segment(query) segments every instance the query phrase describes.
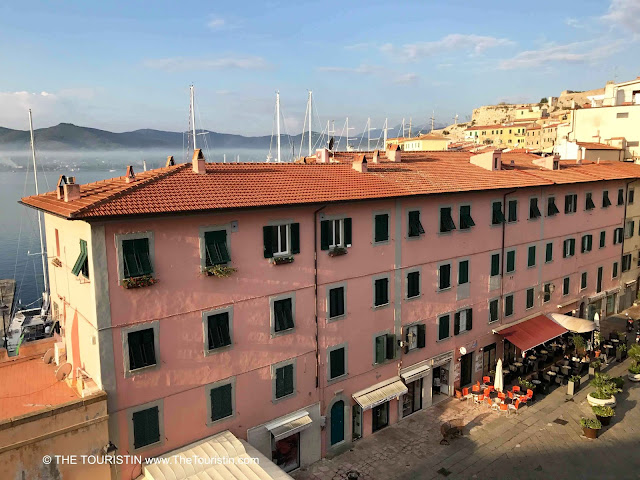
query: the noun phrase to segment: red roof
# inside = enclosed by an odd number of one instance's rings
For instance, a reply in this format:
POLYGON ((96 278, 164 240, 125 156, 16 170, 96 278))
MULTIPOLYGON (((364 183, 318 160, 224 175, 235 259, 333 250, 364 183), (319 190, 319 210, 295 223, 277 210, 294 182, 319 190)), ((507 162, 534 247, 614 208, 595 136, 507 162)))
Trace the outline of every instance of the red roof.
POLYGON ((531 349, 539 345, 555 338, 567 332, 568 330, 556 323, 545 315, 542 314, 535 317, 498 331, 500 335, 523 351, 531 349))
POLYGON ((583 147, 587 149, 594 150, 621 150, 621 148, 601 143, 595 142, 582 142, 578 141, 580 142, 575 142, 581 147, 583 147))

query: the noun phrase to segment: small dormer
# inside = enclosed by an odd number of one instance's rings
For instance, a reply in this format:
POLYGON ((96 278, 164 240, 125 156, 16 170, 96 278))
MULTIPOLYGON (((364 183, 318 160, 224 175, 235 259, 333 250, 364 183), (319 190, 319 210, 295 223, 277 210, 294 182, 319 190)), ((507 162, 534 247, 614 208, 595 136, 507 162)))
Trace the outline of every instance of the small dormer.
POLYGON ((401 162, 401 147, 397 144, 393 144, 387 149, 386 154, 387 158, 392 162, 401 162))
POLYGON ((206 173, 206 161, 203 153, 201 149, 196 149, 193 154, 192 161, 193 172, 197 173, 202 174, 206 173))
POLYGON ((496 171, 502 169, 502 150, 489 150, 489 151, 473 155, 470 158, 470 163, 490 171, 496 171))
POLYGON ((366 158, 364 154, 360 154, 358 155, 357 155, 352 164, 352 168, 358 172, 362 173, 366 173, 368 171, 367 162, 366 158))

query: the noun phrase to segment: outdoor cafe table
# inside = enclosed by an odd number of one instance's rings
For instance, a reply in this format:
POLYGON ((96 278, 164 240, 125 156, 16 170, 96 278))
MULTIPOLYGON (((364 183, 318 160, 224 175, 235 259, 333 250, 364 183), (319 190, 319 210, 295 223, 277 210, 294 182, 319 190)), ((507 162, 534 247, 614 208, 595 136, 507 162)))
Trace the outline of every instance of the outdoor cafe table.
POLYGON ((611 339, 611 342, 614 343, 619 343, 619 339, 611 339))
POLYGON ((540 353, 544 355, 548 354, 548 351, 546 350, 541 350, 540 353))
POLYGON ((528 359, 533 361, 537 360, 537 357, 533 355, 530 356, 526 358, 528 358, 528 359))
POLYGON ((533 378, 532 383, 535 385, 540 385, 542 382, 540 380, 534 379, 533 378))

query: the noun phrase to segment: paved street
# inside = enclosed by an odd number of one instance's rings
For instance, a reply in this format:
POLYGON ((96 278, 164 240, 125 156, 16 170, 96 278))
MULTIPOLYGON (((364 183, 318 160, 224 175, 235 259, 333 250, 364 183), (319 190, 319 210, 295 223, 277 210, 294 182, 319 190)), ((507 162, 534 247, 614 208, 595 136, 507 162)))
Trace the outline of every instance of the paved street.
MULTIPOLYGON (((616 395, 618 405, 610 426, 602 429, 597 440, 583 438, 579 421, 581 416, 593 416, 585 396, 593 389, 585 385, 572 399, 566 396, 566 386, 559 387, 545 397, 521 409, 517 415, 506 416, 475 405, 470 401, 449 400, 413 415, 409 418, 355 444, 352 450, 332 459, 324 459, 294 475, 297 480, 331 480, 346 479, 348 471, 358 471, 360 480, 467 479, 578 479, 595 478, 599 480, 640 478, 640 408, 635 408, 640 398, 640 385, 626 380, 622 393, 616 395), (464 437, 451 440, 450 445, 440 445, 440 425, 446 420, 462 417, 467 425, 464 437)), ((614 364, 606 371, 613 376, 626 376, 629 360, 621 364, 614 364)))

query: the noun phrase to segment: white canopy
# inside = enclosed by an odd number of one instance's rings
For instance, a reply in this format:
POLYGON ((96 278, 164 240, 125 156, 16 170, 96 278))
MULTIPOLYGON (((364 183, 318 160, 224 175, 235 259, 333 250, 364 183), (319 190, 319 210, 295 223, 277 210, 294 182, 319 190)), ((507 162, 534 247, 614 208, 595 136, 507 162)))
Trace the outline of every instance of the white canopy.
POLYGON ((572 332, 579 333, 585 333, 590 332, 596 329, 596 324, 592 321, 576 317, 555 313, 551 313, 547 315, 555 322, 568 330, 572 332))

